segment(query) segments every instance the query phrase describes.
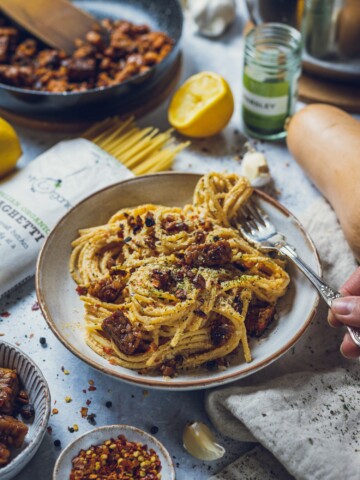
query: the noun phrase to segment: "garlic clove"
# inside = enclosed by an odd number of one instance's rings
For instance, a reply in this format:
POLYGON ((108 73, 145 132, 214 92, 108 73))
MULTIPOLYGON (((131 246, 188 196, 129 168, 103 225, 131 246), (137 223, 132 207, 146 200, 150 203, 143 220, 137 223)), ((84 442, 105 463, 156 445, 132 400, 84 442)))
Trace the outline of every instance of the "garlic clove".
POLYGON ((183 446, 192 456, 198 459, 206 461, 213 461, 222 458, 225 453, 225 449, 217 443, 214 435, 210 429, 203 422, 194 422, 191 424, 186 426, 183 433, 183 446))
POLYGON ((241 167, 241 175, 246 176, 254 187, 259 187, 263 186, 268 183, 271 179, 271 177, 268 164, 265 157, 263 153, 256 151, 248 151, 244 156, 242 160, 241 167))
POLYGON ((236 5, 235 0, 189 0, 188 4, 190 16, 195 24, 199 33, 209 37, 219 37, 235 19, 236 15, 236 5))
POLYGON ((216 37, 221 35, 225 30, 227 26, 226 20, 223 18, 219 17, 217 18, 202 27, 202 29, 201 33, 206 36, 211 37, 216 37))

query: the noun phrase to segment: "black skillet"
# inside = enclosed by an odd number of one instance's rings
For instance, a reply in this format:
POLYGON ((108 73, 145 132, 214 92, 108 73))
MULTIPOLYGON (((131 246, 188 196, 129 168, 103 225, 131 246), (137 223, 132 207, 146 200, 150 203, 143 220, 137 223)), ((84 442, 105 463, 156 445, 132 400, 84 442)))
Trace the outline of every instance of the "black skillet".
POLYGON ((18 115, 23 115, 42 120, 89 120, 121 112, 121 105, 137 98, 143 98, 145 103, 147 98, 151 97, 151 91, 171 70, 179 55, 179 46, 183 22, 182 10, 178 0, 74 0, 75 4, 100 19, 104 18, 123 19, 139 24, 146 23, 154 30, 162 31, 169 35, 174 41, 174 48, 164 60, 144 74, 135 76, 120 84, 108 87, 79 92, 60 93, 42 92, 22 89, 0 83, 0 107, 18 115))

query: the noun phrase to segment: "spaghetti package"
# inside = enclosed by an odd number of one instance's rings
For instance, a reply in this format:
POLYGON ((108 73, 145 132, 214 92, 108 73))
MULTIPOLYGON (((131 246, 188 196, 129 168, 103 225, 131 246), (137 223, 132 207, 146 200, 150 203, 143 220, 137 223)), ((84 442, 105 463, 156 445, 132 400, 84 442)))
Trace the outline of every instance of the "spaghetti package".
POLYGON ((85 139, 80 138, 61 142, 41 155, 22 170, 3 180, 0 184, 0 295, 35 273, 36 258, 46 237, 52 228, 63 215, 77 203, 89 195, 109 185, 133 176, 134 174, 112 156, 92 142, 85 139))

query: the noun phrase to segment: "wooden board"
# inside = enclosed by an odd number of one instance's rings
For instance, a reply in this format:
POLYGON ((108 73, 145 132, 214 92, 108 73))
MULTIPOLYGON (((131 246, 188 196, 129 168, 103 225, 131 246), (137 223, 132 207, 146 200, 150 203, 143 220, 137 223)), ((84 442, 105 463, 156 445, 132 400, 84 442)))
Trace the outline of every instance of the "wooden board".
POLYGON ((360 86, 355 84, 335 82, 314 77, 304 73, 301 77, 299 87, 299 99, 308 103, 325 103, 333 105, 343 109, 343 110, 354 113, 360 113, 360 86))
MULTIPOLYGON (((179 81, 182 68, 182 56, 180 55, 170 70, 154 87, 151 92, 147 92, 143 95, 140 94, 127 103, 122 103, 117 112, 111 112, 111 116, 116 115, 122 117, 127 117, 131 115, 139 118, 159 106, 175 89, 179 81)), ((83 132, 95 122, 104 119, 110 115, 102 110, 97 118, 81 121, 78 120, 72 121, 68 119, 64 120, 60 118, 46 120, 18 114, 0 108, 0 116, 13 124, 32 129, 50 132, 75 133, 83 132)))

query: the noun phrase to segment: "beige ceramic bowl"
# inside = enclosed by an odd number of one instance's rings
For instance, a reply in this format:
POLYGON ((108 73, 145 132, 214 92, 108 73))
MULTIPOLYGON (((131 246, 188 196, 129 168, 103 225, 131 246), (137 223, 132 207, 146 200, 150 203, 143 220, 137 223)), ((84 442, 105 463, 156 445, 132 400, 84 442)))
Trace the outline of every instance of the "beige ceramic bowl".
MULTIPOLYGON (((81 359, 90 365, 105 373, 129 382, 149 387, 168 389, 196 389, 219 385, 242 378, 259 370, 274 361, 291 348, 304 332, 313 317, 318 301, 318 294, 303 275, 290 264, 291 285, 287 294, 279 303, 279 319, 260 340, 253 339, 250 344, 253 358, 252 363, 245 363, 241 355, 233 358, 229 367, 224 371, 211 372, 203 370, 181 373, 177 378, 167 379, 161 376, 149 376, 141 375, 134 371, 110 364, 90 349, 85 342, 84 333, 83 306, 75 290, 76 286, 68 271, 69 260, 71 252, 71 243, 78 235, 78 229, 104 224, 117 209, 148 203, 161 204, 171 206, 181 206, 191 201, 195 186, 200 175, 179 173, 164 173, 133 178, 104 189, 82 201, 64 216, 50 234, 45 243, 38 259, 36 279, 36 288, 39 303, 45 318, 53 332, 66 347, 81 359)), ((261 192, 256 192, 262 207, 279 230, 286 235, 289 243, 295 247, 303 260, 320 275, 320 267, 315 248, 311 240, 295 217, 273 199, 261 192)))
POLYGON ((145 444, 156 452, 159 457, 162 466, 161 473, 161 478, 165 480, 175 480, 175 470, 170 455, 161 442, 154 437, 135 427, 124 425, 112 425, 97 428, 86 433, 81 436, 68 445, 63 451, 59 457, 55 465, 53 475, 53 480, 64 480, 69 478, 72 466, 72 459, 78 454, 80 450, 89 448, 90 446, 99 444, 111 438, 115 438, 119 435, 124 435, 126 439, 133 442, 145 444))

